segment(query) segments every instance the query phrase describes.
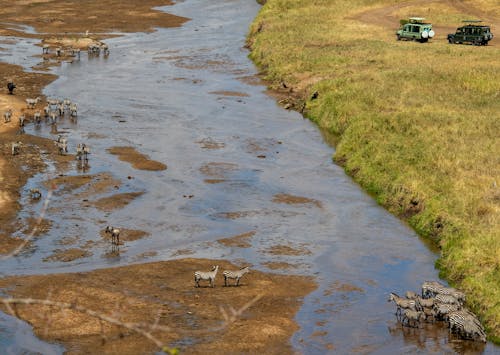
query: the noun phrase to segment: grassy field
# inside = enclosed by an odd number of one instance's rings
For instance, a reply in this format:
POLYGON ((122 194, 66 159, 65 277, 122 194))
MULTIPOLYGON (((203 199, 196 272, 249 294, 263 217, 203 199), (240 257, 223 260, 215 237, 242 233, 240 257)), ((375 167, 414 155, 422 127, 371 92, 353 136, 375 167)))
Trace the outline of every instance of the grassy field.
MULTIPOLYGON (((438 28, 455 28, 461 19, 476 17, 483 11, 498 23, 500 5, 497 1, 483 0, 473 2, 476 11, 470 13, 448 1, 429 3, 418 13, 419 6, 396 0, 268 0, 253 23, 248 38, 252 59, 261 68, 272 88, 293 87, 292 95, 300 108, 305 100, 305 114, 320 126, 339 136, 334 159, 385 207, 406 220, 421 234, 435 241, 442 248, 438 265, 444 278, 467 292, 469 306, 481 316, 493 341, 500 342, 500 44, 498 38, 489 46, 449 45, 446 40, 446 33, 438 28), (437 35, 430 43, 395 41, 398 19, 409 15, 423 15, 434 24, 437 35), (319 92, 317 99, 311 100, 313 91, 319 92)), ((492 26, 493 33, 500 38, 500 28, 492 26)))

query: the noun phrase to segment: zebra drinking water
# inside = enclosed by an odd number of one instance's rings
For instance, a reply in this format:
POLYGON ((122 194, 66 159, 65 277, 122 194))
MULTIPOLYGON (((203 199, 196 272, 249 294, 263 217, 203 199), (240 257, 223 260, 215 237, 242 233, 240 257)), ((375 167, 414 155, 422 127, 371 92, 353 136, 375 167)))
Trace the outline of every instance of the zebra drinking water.
POLYGON ((35 124, 39 125, 41 122, 41 113, 40 111, 36 111, 33 116, 35 123, 35 124))
POLYGON ((401 297, 396 294, 391 292, 388 301, 389 302, 393 301, 396 304, 397 308, 396 312, 396 316, 401 316, 403 308, 404 310, 409 309, 414 311, 418 310, 415 308, 417 307, 416 302, 415 300, 406 299, 401 297))
POLYGON ((404 326, 405 322, 407 326, 412 327, 419 327, 420 321, 421 318, 425 318, 425 314, 423 312, 419 311, 415 311, 410 309, 406 309, 404 312, 403 316, 401 321, 404 326))
POLYGON ((225 270, 223 273, 225 286, 228 286, 228 279, 235 279, 235 286, 239 286, 239 282, 242 277, 247 273, 249 272, 249 268, 248 266, 234 271, 229 270, 225 270))
POLYGON ((76 103, 72 103, 69 105, 70 115, 72 117, 77 117, 77 105, 76 103))
POLYGON ((194 275, 195 287, 199 287, 199 281, 202 280, 209 281, 211 288, 215 287, 215 280, 218 270, 219 266, 215 265, 210 272, 195 271, 194 275))

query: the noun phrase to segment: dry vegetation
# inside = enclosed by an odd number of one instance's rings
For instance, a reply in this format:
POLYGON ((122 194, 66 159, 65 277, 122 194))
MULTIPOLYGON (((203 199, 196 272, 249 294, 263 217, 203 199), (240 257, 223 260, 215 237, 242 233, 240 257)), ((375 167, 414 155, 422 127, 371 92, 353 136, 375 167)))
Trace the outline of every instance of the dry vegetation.
POLYGON ((431 2, 417 13, 422 4, 384 0, 357 0, 348 2, 337 0, 268 0, 250 29, 248 44, 252 50, 251 57, 262 69, 272 88, 277 89, 280 93, 320 126, 339 136, 334 159, 385 207, 408 221, 421 234, 433 239, 441 247, 440 270, 448 280, 468 293, 469 305, 480 314, 487 325, 491 340, 500 340, 500 140, 500 97, 499 24, 500 5, 497 1, 431 2), (447 44, 446 29, 453 29, 459 20, 473 17, 488 20, 497 38, 486 47, 447 44), (395 34, 399 18, 408 15, 423 15, 435 25, 437 36, 427 44, 396 41, 395 34), (311 93, 318 91, 318 98, 312 101, 311 93))

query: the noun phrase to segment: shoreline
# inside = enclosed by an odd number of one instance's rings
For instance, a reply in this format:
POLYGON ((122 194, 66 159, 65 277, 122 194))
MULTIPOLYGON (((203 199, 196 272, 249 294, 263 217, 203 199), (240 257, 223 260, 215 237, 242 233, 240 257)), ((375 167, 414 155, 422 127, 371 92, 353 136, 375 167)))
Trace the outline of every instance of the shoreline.
MULTIPOLYGON (((84 272, 26 276, 8 276, 0 279, 0 287, 10 295, 24 299, 47 300, 47 292, 51 293, 50 301, 54 303, 84 304, 87 310, 97 312, 104 317, 116 311, 115 303, 134 304, 137 308, 119 309, 121 322, 154 323, 157 312, 161 313, 160 325, 166 322, 170 329, 160 341, 170 348, 188 349, 192 353, 205 353, 209 351, 251 351, 273 353, 292 352, 290 340, 299 327, 294 318, 305 296, 318 287, 313 280, 303 276, 281 276, 276 274, 253 271, 240 287, 221 287, 219 279, 215 292, 208 288, 193 289, 191 283, 186 284, 195 268, 206 269, 215 261, 195 259, 182 259, 152 263, 143 263, 84 272), (242 311, 233 323, 213 334, 210 330, 224 319, 217 305, 226 305, 242 311), (201 296, 212 300, 210 310, 198 300, 201 296), (138 273, 142 273, 141 282, 131 285, 129 280, 138 273), (253 297, 261 297, 247 309, 240 308, 253 297), (165 278, 169 280, 168 287, 160 287, 157 280, 165 278), (243 334, 250 337, 235 344, 231 338, 244 338, 243 334), (299 285, 296 291, 290 292, 288 283, 299 285), (177 323, 187 322, 184 330, 176 329, 177 323), (202 341, 196 341, 200 329, 207 329, 200 334, 202 341), (171 299, 176 299, 174 307, 170 307, 171 299), (226 302, 229 294, 232 302, 226 302), (195 321, 195 329, 189 329, 195 321), (123 297, 124 289, 128 295, 123 297)), ((60 21, 60 15, 70 15, 75 5, 58 6, 58 0, 41 3, 17 5, 6 14, 7 6, 3 7, 4 22, 0 26, 0 35, 40 39, 40 44, 47 43, 54 47, 58 45, 84 48, 87 44, 80 41, 86 28, 91 28, 90 40, 100 41, 106 38, 106 32, 119 31, 130 32, 153 31, 155 27, 178 27, 188 19, 160 12, 152 7, 173 4, 168 1, 152 0, 141 3, 140 10, 134 2, 126 3, 109 0, 110 7, 102 6, 103 1, 86 3, 87 9, 80 9, 86 13, 93 10, 102 12, 86 18, 68 17, 74 21, 60 21), (128 14, 124 18, 115 16, 107 22, 99 20, 118 2, 121 10, 128 14), (31 15, 41 9, 51 15, 46 19, 31 15), (28 25, 42 34, 22 32, 28 25), (19 18, 18 13, 23 13, 24 20, 19 18)), ((22 227, 16 217, 21 207, 22 188, 32 175, 45 171, 44 158, 55 162, 58 172, 64 172, 74 155, 58 155, 52 139, 18 133, 18 116, 26 113, 30 118, 34 111, 26 109, 25 98, 41 96, 42 100, 35 108, 41 110, 47 100, 42 94, 43 88, 57 78, 51 74, 26 72, 19 66, 0 62, 4 77, 2 82, 13 78, 17 86, 13 95, 0 94, 0 113, 9 107, 13 109, 12 123, 0 127, 1 144, 8 148, 11 141, 22 141, 22 153, 11 158, 4 147, 4 157, 0 161, 0 179, 12 182, 0 197, 0 204, 3 208, 0 217, 3 227, 0 239, 0 256, 6 257, 27 240, 12 235, 22 227)), ((139 352, 161 350, 150 339, 125 327, 104 325, 84 312, 77 312, 68 317, 67 310, 33 304, 26 306, 16 305, 15 316, 32 324, 38 338, 63 344, 70 352, 82 350, 108 352, 137 350, 139 352)), ((46 184, 63 184, 68 191, 83 184, 92 184, 92 176, 47 179, 46 184)), ((130 163, 147 170, 162 170, 168 167, 137 152, 130 163)), ((67 253, 53 254, 55 260, 68 261, 86 254, 84 249, 69 249, 67 253)), ((95 187, 94 191, 120 185, 119 181, 105 175, 105 183, 95 187)), ((68 58, 55 58, 51 54, 41 69, 58 64, 68 58)), ((119 156, 131 151, 132 147, 114 147, 112 153, 119 156)), ((143 231, 125 231, 125 238, 143 238, 143 231)), ((216 261, 224 268, 235 269, 239 267, 224 261, 216 261)), ((102 208, 117 208, 106 201, 102 201, 102 208)), ((4 312, 12 314, 9 309, 2 306, 4 312)), ((50 221, 43 220, 46 225, 50 230, 50 221)), ((37 222, 33 219, 29 223, 34 226, 37 222)))

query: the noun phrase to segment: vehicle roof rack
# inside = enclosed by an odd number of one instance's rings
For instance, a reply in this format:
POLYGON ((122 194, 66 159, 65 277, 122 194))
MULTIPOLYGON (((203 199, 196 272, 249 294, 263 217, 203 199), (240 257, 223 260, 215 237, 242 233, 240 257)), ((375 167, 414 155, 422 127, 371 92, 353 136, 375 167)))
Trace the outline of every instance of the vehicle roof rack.
POLYGON ((472 23, 476 23, 483 22, 482 20, 463 20, 462 22, 472 23))
POLYGON ((409 17, 409 20, 412 21, 418 21, 420 22, 425 20, 425 18, 423 17, 409 17))

